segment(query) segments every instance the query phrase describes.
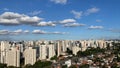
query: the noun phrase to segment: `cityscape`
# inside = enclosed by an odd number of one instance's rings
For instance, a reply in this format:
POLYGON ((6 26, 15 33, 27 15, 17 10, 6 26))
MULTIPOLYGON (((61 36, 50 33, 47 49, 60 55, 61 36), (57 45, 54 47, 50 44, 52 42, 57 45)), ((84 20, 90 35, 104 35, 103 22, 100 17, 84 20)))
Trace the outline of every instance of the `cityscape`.
POLYGON ((120 0, 18 0, 20 1, 14 0, 0 0, 0 68, 120 68, 120 0))
POLYGON ((56 41, 48 40, 40 40, 36 41, 22 41, 18 42, 14 41, 1 41, 0 44, 0 62, 2 63, 4 67, 1 68, 4 68, 6 66, 9 68, 15 68, 19 67, 26 68, 119 68, 120 66, 120 40, 54 40, 56 41))

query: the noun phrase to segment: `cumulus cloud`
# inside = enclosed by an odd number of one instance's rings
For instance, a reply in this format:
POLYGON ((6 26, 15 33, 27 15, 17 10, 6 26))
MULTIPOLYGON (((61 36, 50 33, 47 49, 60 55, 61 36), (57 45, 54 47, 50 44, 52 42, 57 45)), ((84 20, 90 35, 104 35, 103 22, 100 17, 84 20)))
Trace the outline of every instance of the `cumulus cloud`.
POLYGON ((4 13, 0 15, 0 25, 13 25, 26 24, 36 24, 43 19, 44 18, 42 18, 35 16, 32 17, 22 14, 11 12, 4 12, 4 13))
POLYGON ((55 31, 57 32, 53 32, 50 34, 68 34, 68 32, 63 32, 55 31))
POLYGON ((4 12, 4 13, 0 15, 0 18, 7 19, 14 19, 19 18, 24 16, 26 15, 22 14, 11 12, 4 12))
POLYGON ((11 31, 10 34, 19 35, 17 34, 22 34, 23 32, 23 30, 22 29, 18 29, 18 30, 11 31))
POLYGON ((102 29, 104 27, 102 26, 96 26, 90 25, 92 26, 88 27, 88 29, 102 29))
POLYGON ((79 19, 83 16, 87 16, 94 13, 96 13, 101 9, 94 7, 91 8, 84 11, 76 11, 74 10, 70 11, 74 16, 76 19, 79 19))
POLYGON ((56 24, 52 21, 44 22, 46 21, 42 21, 38 23, 37 26, 56 26, 56 24))
POLYGON ((4 26, 13 25, 19 25, 20 24, 18 20, 16 19, 6 19, 0 18, 0 25, 6 25, 4 26))
POLYGON ((81 18, 82 14, 83 16, 83 11, 78 11, 80 12, 73 10, 71 12, 75 17, 76 18, 78 19, 81 18))
POLYGON ((77 21, 74 19, 65 19, 59 22, 60 23, 62 24, 73 23, 77 21))
POLYGON ((21 24, 35 24, 39 22, 41 20, 43 20, 36 16, 32 17, 26 16, 24 17, 19 18, 19 22, 21 22, 21 24))
POLYGON ((34 11, 29 13, 29 15, 34 15, 32 16, 40 14, 42 11, 40 10, 38 11, 34 11))
POLYGON ((66 4, 67 2, 67 0, 50 0, 50 1, 55 3, 58 4, 66 4))
POLYGON ((41 30, 40 30, 36 29, 38 30, 33 30, 32 33, 35 34, 46 34, 48 32, 41 30))
POLYGON ((8 30, 0 30, 0 35, 15 35, 22 34, 23 33, 22 29, 19 29, 17 30, 12 31, 8 30))
POLYGON ((24 30, 24 33, 29 33, 29 30, 24 30))
POLYGON ((35 34, 67 34, 69 32, 61 32, 57 31, 53 32, 49 32, 42 30, 36 29, 38 30, 33 30, 32 33, 35 34))
POLYGON ((3 35, 17 35, 28 34, 32 33, 33 34, 68 34, 68 32, 61 32, 57 31, 53 32, 49 32, 42 30, 36 29, 31 32, 29 30, 25 30, 19 29, 11 31, 13 30, 8 30, 2 29, 4 30, 0 30, 0 36, 3 35))
POLYGON ((85 24, 75 23, 71 23, 63 25, 65 27, 74 27, 81 26, 85 26, 85 24))
POLYGON ((96 13, 101 9, 94 7, 89 9, 85 12, 85 15, 89 15, 93 13, 96 13))
POLYGON ((7 30, 0 30, 0 35, 4 35, 9 34, 9 31, 7 30))
POLYGON ((18 29, 13 31, 7 30, 0 30, 0 35, 16 35, 29 33, 29 30, 26 30, 18 29))

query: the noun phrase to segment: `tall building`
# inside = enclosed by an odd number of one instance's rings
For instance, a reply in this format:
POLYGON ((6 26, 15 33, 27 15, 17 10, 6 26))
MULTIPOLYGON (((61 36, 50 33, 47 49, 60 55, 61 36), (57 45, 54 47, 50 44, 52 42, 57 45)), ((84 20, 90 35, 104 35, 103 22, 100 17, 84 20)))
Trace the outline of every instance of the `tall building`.
POLYGON ((81 51, 85 51, 87 48, 87 41, 81 41, 81 51))
POLYGON ((106 42, 103 40, 99 40, 98 43, 100 45, 97 45, 101 48, 106 48, 106 42))
POLYGON ((57 56, 59 56, 62 52, 62 41, 57 41, 57 45, 56 43, 57 47, 57 56))
POLYGON ((39 53, 39 59, 42 60, 46 59, 47 53, 46 45, 44 44, 40 45, 39 46, 39 51, 40 55, 39 53))
POLYGON ((72 49, 74 55, 77 55, 77 52, 81 50, 80 49, 78 46, 73 46, 72 49))
POLYGON ((25 65, 28 64, 29 64, 33 65, 36 61, 36 49, 34 49, 31 47, 27 48, 29 49, 25 49, 24 53, 25 61, 25 65))
POLYGON ((9 42, 7 41, 1 41, 0 44, 0 63, 6 63, 6 52, 9 50, 10 46, 9 42))
POLYGON ((53 44, 49 44, 51 45, 47 45, 47 53, 48 59, 49 59, 54 56, 55 56, 55 49, 53 44))
POLYGON ((7 66, 13 66, 20 67, 20 50, 18 48, 14 47, 15 48, 12 48, 8 51, 6 53, 6 60, 7 66))

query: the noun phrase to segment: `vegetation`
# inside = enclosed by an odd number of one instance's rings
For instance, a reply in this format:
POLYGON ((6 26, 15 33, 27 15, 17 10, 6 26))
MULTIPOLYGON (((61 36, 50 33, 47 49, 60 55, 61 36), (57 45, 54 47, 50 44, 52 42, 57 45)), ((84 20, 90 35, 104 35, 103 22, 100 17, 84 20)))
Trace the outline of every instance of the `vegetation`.
POLYGON ((78 68, 74 65, 73 65, 68 68, 78 68))
POLYGON ((48 61, 43 61, 45 62, 39 61, 37 61, 33 66, 33 68, 50 68, 52 64, 52 62, 48 61))
POLYGON ((84 65, 79 66, 79 68, 89 68, 89 65, 88 64, 84 64, 84 65))
POLYGON ((73 54, 72 49, 71 51, 68 47, 66 53, 71 54, 73 54))
POLYGON ((67 65, 63 65, 62 68, 67 68, 67 65))
POLYGON ((0 68, 6 68, 8 66, 5 64, 1 64, 0 62, 0 68))
POLYGON ((52 57, 51 58, 50 60, 57 60, 57 56, 56 55, 52 57))
POLYGON ((28 64, 23 67, 25 68, 33 68, 33 66, 29 64, 28 64))
POLYGON ((100 53, 104 53, 105 51, 105 49, 100 49, 99 47, 95 48, 94 48, 90 47, 92 48, 86 49, 86 51, 78 51, 77 56, 80 57, 80 56, 83 57, 88 56, 94 54, 100 53))
POLYGON ((38 61, 33 65, 28 64, 23 67, 25 68, 51 68, 52 62, 48 61, 39 61, 41 60, 38 61))

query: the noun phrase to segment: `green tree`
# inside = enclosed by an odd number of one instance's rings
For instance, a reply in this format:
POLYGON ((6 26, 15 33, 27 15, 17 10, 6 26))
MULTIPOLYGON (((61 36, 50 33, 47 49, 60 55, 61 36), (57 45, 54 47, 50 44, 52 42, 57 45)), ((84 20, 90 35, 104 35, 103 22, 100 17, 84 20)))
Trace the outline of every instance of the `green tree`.
POLYGON ((52 62, 48 61, 38 61, 32 66, 35 68, 50 68, 52 64, 52 62))
POLYGON ((62 68, 67 68, 67 65, 63 65, 62 68))
POLYGON ((92 54, 103 53, 105 52, 105 49, 100 49, 99 47, 95 48, 91 48, 93 47, 89 48, 84 51, 79 51, 77 52, 77 56, 80 57, 81 56, 82 57, 92 55, 92 54))
POLYGON ((9 68, 18 68, 20 67, 11 66, 6 67, 9 68))
POLYGON ((72 49, 71 51, 68 47, 66 53, 71 54, 73 54, 72 49))
POLYGON ((52 57, 51 56, 50 60, 57 60, 57 56, 56 55, 52 57))
POLYGON ((79 68, 89 68, 89 65, 88 64, 84 64, 84 65, 79 66, 79 68))
POLYGON ((25 68, 33 68, 33 66, 29 64, 28 64, 23 67, 25 68))
POLYGON ((6 68, 8 66, 5 64, 0 63, 0 68, 6 68))
POLYGON ((74 65, 73 65, 68 68, 78 68, 74 65))

